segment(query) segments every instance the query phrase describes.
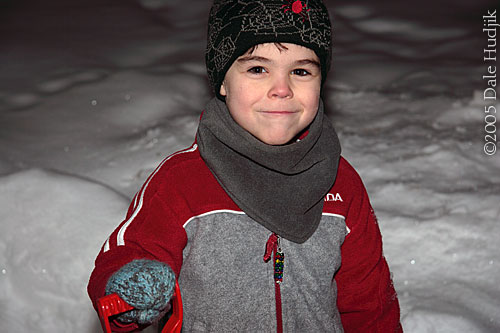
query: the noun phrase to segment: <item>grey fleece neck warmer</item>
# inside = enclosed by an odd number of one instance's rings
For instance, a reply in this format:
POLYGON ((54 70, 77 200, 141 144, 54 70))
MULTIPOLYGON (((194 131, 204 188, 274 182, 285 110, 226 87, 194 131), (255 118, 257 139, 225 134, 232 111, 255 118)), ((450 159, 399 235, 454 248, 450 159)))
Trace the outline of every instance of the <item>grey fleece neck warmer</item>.
POLYGON ((320 222, 323 206, 323 198, 334 184, 340 155, 340 144, 333 127, 324 114, 322 100, 320 103, 317 115, 309 127, 307 136, 300 141, 281 146, 268 145, 257 139, 241 127, 233 120, 225 103, 214 97, 207 105, 200 122, 197 134, 197 138, 200 154, 219 183, 235 203, 250 217, 271 231, 293 242, 303 243, 314 233, 320 222))

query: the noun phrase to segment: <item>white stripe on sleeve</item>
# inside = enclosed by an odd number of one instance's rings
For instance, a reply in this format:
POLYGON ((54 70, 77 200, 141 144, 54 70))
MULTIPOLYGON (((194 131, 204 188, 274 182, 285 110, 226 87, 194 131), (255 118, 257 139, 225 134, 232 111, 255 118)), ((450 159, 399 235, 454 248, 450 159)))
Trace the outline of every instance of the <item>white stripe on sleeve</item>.
MULTIPOLYGON (((170 159, 175 156, 183 153, 194 152, 197 148, 197 144, 194 144, 191 148, 181 151, 175 153, 166 158, 155 170, 143 187, 139 195, 136 195, 136 201, 138 196, 139 198, 134 211, 127 221, 123 224, 119 231, 117 235, 117 246, 124 246, 125 244, 124 236, 126 231, 128 227, 137 216, 141 210, 144 202, 144 196, 146 191, 149 184, 152 179, 163 165, 166 162, 170 159)), ((107 249, 109 250, 109 241, 108 245, 107 249)), ((106 246, 105 251, 106 253, 106 246)))

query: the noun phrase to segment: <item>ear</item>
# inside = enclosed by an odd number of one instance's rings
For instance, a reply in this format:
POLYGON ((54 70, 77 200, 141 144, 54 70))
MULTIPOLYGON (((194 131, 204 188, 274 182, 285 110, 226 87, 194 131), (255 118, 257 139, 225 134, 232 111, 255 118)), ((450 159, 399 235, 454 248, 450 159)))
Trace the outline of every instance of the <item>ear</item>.
POLYGON ((225 81, 223 81, 220 87, 220 95, 223 96, 227 96, 227 92, 225 86, 225 81))

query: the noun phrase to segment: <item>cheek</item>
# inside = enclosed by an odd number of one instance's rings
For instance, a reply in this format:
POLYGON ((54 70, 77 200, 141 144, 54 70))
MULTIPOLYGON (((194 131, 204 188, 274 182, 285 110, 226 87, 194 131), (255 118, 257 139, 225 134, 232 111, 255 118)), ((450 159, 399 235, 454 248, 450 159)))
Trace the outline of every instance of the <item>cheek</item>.
POLYGON ((243 89, 232 87, 231 93, 226 96, 226 102, 229 112, 232 117, 240 126, 245 127, 246 122, 245 119, 249 117, 251 108, 250 109, 250 104, 247 100, 243 89))
POLYGON ((312 120, 315 116, 317 112, 319 105, 319 98, 320 98, 319 94, 312 94, 307 100, 304 106, 306 110, 307 116, 309 118, 312 120))
MULTIPOLYGON (((258 99, 257 96, 256 91, 250 87, 241 84, 239 85, 233 85, 229 87, 229 91, 226 97, 226 102, 230 110, 234 110, 234 113, 250 113, 252 107, 258 99)), ((231 115, 232 114, 234 116, 232 111, 231 115)))

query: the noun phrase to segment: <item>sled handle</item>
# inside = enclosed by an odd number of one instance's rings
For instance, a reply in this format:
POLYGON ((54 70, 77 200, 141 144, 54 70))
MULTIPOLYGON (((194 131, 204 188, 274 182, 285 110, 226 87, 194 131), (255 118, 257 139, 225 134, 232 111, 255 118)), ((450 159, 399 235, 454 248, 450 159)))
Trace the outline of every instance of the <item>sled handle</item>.
MULTIPOLYGON (((134 309, 135 308, 127 303, 116 294, 110 294, 103 297, 99 298, 97 302, 98 312, 103 332, 108 333, 112 333, 110 326, 109 317, 134 309)), ((168 321, 162 329, 161 333, 181 333, 183 315, 182 302, 180 290, 177 280, 172 298, 172 305, 173 309, 172 314, 168 321)))

